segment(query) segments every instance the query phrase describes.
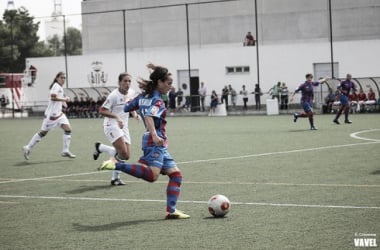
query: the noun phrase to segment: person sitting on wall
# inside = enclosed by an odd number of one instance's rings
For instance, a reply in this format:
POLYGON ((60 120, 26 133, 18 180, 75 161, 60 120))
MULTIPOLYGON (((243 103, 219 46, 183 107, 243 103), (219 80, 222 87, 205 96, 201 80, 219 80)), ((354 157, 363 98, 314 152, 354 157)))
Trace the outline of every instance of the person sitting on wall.
POLYGON ((367 95, 368 100, 366 102, 365 100, 365 105, 367 112, 371 112, 374 111, 376 103, 376 98, 375 93, 372 88, 369 88, 369 91, 367 95))
POLYGON ((243 42, 244 46, 255 46, 255 40, 252 34, 250 33, 252 32, 248 32, 245 37, 244 44, 243 42))
POLYGON ((326 112, 327 113, 331 113, 333 109, 332 106, 333 108, 333 103, 334 103, 336 98, 336 94, 334 94, 332 89, 330 88, 328 89, 329 93, 325 98, 326 112))
POLYGON ((359 89, 359 94, 357 95, 358 99, 358 111, 364 111, 364 107, 366 100, 367 102, 367 97, 362 88, 359 89))

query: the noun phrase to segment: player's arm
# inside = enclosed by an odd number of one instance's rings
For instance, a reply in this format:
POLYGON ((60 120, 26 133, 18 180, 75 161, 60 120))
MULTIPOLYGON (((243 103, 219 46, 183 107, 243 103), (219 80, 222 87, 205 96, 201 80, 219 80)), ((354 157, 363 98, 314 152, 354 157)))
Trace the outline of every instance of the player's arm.
POLYGON ((140 96, 135 97, 132 101, 126 103, 124 107, 124 112, 131 112, 136 110, 139 109, 139 102, 140 96))
POLYGON ((296 93, 297 93, 301 90, 301 86, 299 87, 295 90, 291 96, 290 101, 291 102, 293 102, 293 99, 296 93))
POLYGON ((154 119, 152 116, 145 116, 144 119, 147 129, 151 135, 152 137, 153 142, 158 146, 162 146, 164 142, 164 139, 158 136, 155 128, 154 119))
POLYGON ((60 98, 56 95, 58 94, 53 93, 50 95, 50 99, 53 101, 58 101, 65 102, 70 100, 70 98, 66 96, 62 97, 64 98, 60 98))
POLYGON ((138 121, 142 120, 141 119, 140 115, 135 111, 131 111, 133 112, 130 112, 131 116, 137 120, 138 121))
POLYGON ((110 95, 99 109, 99 113, 105 117, 112 118, 110 119, 115 119, 117 122, 119 127, 122 128, 123 128, 124 125, 122 120, 121 120, 119 116, 111 111, 111 108, 113 105, 112 97, 111 99, 110 97, 110 95))
POLYGON ((70 98, 66 96, 60 97, 58 97, 58 95, 60 88, 56 86, 58 85, 53 85, 53 87, 50 92, 50 100, 52 101, 56 101, 65 102, 70 100, 70 98))
POLYGON ((119 127, 122 128, 123 128, 124 124, 122 120, 121 120, 119 116, 113 113, 107 108, 103 106, 102 105, 99 109, 99 113, 105 117, 111 118, 116 120, 118 124, 119 127))
POLYGON ((325 78, 319 78, 319 83, 322 84, 324 83, 328 80, 330 79, 327 77, 323 77, 325 78))

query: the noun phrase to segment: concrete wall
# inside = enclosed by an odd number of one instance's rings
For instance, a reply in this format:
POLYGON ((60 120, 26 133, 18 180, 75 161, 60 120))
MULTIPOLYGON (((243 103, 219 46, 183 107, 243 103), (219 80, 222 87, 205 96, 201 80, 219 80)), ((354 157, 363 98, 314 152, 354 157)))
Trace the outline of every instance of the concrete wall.
MULTIPOLYGON (((239 91, 242 85, 246 85, 248 91, 253 91, 257 78, 256 51, 255 47, 244 47, 239 44, 214 45, 191 48, 191 68, 199 70, 200 81, 205 82, 209 95, 214 88, 219 94, 224 85, 230 84, 239 91), (250 73, 232 74, 226 74, 226 66, 250 66, 250 73)), ((260 50, 260 79, 262 91, 268 91, 277 81, 286 82, 292 92, 304 79, 304 75, 309 72, 314 73, 314 63, 328 63, 330 59, 330 44, 326 42, 316 42, 317 43, 281 44, 263 45, 260 50)), ((364 41, 342 41, 334 44, 335 60, 338 64, 339 74, 335 77, 343 77, 349 72, 355 77, 374 77, 380 75, 378 64, 380 53, 380 40, 368 40, 364 41)), ((69 87, 75 88, 82 87, 91 87, 88 78, 93 71, 92 62, 98 61, 104 63, 101 71, 106 75, 107 81, 103 86, 117 86, 117 75, 124 70, 124 60, 122 50, 111 53, 102 53, 80 56, 68 57, 68 73, 69 87)), ((178 70, 187 70, 187 47, 174 47, 176 48, 148 49, 141 51, 132 51, 128 53, 128 72, 135 77, 148 77, 148 72, 145 66, 149 61, 168 67, 174 76, 174 85, 178 87, 181 83, 177 80, 178 70)), ((28 61, 38 69, 37 82, 34 87, 25 89, 29 101, 41 101, 46 100, 48 93, 48 87, 57 72, 65 69, 65 62, 63 57, 55 58, 29 58, 28 61)), ((137 85, 134 81, 133 88, 137 90, 137 85)), ((253 97, 251 95, 250 104, 252 104, 253 97)), ((269 96, 264 95, 263 101, 269 96)), ((238 104, 242 102, 241 97, 238 104)))
MULTIPOLYGON (((126 29, 126 46, 128 50, 161 47, 183 46, 187 43, 186 23, 186 14, 184 6, 138 10, 137 9, 162 5, 179 4, 189 2, 185 0, 164 0, 160 1, 144 0, 125 1, 121 0, 89 0, 82 2, 82 13, 120 10, 115 12, 84 15, 82 20, 84 53, 97 53, 101 51, 110 51, 124 48, 123 20, 122 9, 126 9, 125 15, 126 29)), ((279 44, 297 42, 309 42, 328 41, 330 32, 328 5, 328 0, 316 0, 312 1, 298 0, 257 0, 258 6, 258 39, 261 44, 279 44)), ((254 0, 240 0, 239 1, 209 4, 189 5, 189 19, 190 41, 193 46, 202 46, 212 44, 241 43, 247 31, 251 31, 255 34, 254 0)), ((374 0, 332 0, 333 41, 380 39, 380 1, 374 0)), ((190 1, 193 3, 202 1, 190 1)))

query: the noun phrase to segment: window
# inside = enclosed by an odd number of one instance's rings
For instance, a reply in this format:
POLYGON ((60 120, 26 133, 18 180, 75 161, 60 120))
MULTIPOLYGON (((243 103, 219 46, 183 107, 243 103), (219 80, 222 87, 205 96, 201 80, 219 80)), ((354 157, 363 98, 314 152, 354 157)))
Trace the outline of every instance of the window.
POLYGON ((250 73, 250 67, 248 66, 227 66, 226 69, 226 74, 239 74, 250 73))
POLYGON ((7 80, 6 76, 0 76, 0 86, 5 86, 7 81, 7 80))

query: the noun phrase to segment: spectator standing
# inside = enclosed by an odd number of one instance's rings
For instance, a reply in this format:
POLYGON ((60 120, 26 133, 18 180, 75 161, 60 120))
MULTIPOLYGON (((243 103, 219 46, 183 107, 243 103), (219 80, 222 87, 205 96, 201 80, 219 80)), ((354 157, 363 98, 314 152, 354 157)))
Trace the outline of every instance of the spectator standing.
POLYGON ((173 86, 170 90, 169 94, 168 95, 169 101, 169 105, 170 115, 173 115, 176 109, 176 91, 174 87, 173 86))
POLYGON ((3 116, 3 118, 5 113, 6 107, 9 103, 9 100, 7 96, 6 98, 4 94, 3 93, 0 99, 1 107, 1 108, 3 116))
POLYGON ((288 99, 289 91, 287 85, 286 87, 286 83, 282 83, 282 85, 280 91, 280 98, 281 102, 280 109, 288 109, 288 99))
POLYGON ((269 92, 272 96, 272 99, 278 98, 277 99, 279 102, 280 94, 281 86, 281 82, 279 82, 271 88, 269 89, 268 94, 269 92))
POLYGON ((218 96, 215 90, 213 90, 211 96, 210 111, 210 115, 212 116, 215 112, 215 108, 217 107, 218 103, 218 96))
POLYGON ((260 110, 261 108, 261 98, 262 94, 261 89, 259 86, 259 84, 255 84, 255 88, 253 93, 255 96, 255 102, 256 110, 260 110))
POLYGON ((231 102, 233 106, 233 109, 235 109, 237 100, 237 93, 235 89, 231 87, 233 86, 229 85, 229 92, 231 96, 231 102))
POLYGON ((177 99, 177 107, 181 107, 181 106, 183 99, 183 94, 184 94, 181 88, 180 87, 176 93, 177 99))
POLYGON ((243 102, 244 104, 243 109, 247 109, 248 95, 248 90, 247 92, 246 87, 244 84, 242 87, 242 91, 241 89, 240 93, 243 97, 243 102))
POLYGON ((204 102, 207 94, 207 90, 205 86, 204 87, 204 82, 201 82, 201 85, 199 89, 198 88, 198 93, 200 97, 201 111, 204 112, 205 110, 204 102))
POLYGON ((222 90, 221 104, 222 103, 224 103, 227 111, 228 109, 228 100, 229 90, 227 86, 223 86, 225 87, 222 90))

